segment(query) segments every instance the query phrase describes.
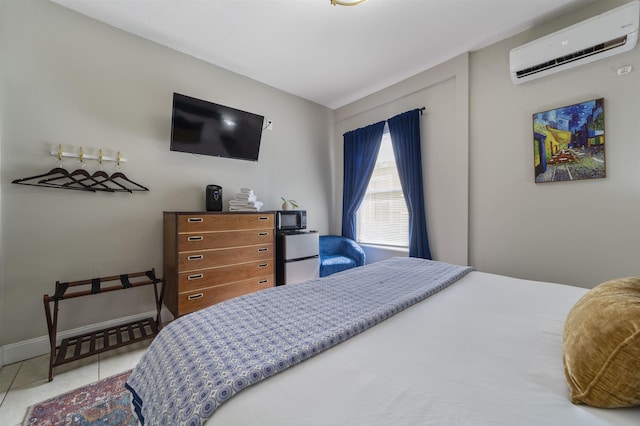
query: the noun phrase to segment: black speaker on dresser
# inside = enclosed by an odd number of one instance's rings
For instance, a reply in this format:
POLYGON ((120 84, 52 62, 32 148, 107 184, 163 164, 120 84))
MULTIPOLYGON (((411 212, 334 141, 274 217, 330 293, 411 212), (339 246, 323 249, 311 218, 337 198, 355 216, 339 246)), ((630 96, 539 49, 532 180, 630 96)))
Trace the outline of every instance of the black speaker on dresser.
POLYGON ((206 190, 206 211, 222 211, 222 187, 218 185, 207 185, 206 190))

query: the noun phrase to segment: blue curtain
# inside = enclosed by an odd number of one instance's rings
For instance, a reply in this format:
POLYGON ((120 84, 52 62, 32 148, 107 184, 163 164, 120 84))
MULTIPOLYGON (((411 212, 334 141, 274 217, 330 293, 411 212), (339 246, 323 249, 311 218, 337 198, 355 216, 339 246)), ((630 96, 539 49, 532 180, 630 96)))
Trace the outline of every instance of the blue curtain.
POLYGON ((426 213, 424 205, 424 200, 420 130, 419 122, 420 118, 420 110, 416 109, 396 116, 387 120, 398 171, 409 215, 409 256, 430 259, 431 255, 429 247, 426 223, 426 213))
POLYGON ((382 138, 385 122, 382 121, 344 134, 344 170, 342 224, 342 236, 356 240, 356 213, 363 199, 376 162, 382 138))

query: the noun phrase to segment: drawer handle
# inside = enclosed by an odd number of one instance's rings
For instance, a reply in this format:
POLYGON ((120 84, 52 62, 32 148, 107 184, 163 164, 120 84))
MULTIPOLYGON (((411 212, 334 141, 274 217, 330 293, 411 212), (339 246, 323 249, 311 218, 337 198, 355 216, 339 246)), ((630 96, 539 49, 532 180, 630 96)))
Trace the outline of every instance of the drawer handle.
POLYGON ((270 281, 267 279, 263 279, 265 280, 261 280, 257 283, 260 285, 266 284, 270 281))
POLYGON ((203 236, 189 236, 187 239, 187 241, 201 241, 203 240, 203 236))
POLYGON ((261 263, 263 264, 258 264, 258 268, 263 268, 268 267, 268 263, 261 263))
POLYGON ((201 260, 203 259, 203 255, 191 255, 186 259, 191 260, 201 260))
POLYGON ((262 217, 258 217, 258 220, 261 221, 265 221, 269 220, 269 217, 264 217, 260 216, 262 217))
POLYGON ((259 247, 258 252, 267 252, 270 250, 267 248, 260 248, 259 247))
POLYGON ((192 223, 197 222, 203 222, 203 218, 188 218, 187 221, 188 222, 192 223))
POLYGON ((189 295, 188 298, 189 301, 198 299, 203 297, 203 293, 199 293, 197 294, 189 295))
POLYGON ((193 280, 202 279, 204 276, 204 274, 200 273, 201 274, 196 274, 190 275, 186 278, 189 280, 193 280))
POLYGON ((258 233, 258 236, 267 236, 270 234, 267 232, 262 232, 258 233))

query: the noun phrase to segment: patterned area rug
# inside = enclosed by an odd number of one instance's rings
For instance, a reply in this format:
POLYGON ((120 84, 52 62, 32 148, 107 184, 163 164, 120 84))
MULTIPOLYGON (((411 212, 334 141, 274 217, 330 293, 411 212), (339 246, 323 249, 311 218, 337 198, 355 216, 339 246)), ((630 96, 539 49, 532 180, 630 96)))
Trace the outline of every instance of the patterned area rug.
POLYGON ((133 426, 138 424, 131 410, 130 405, 131 396, 129 391, 125 389, 124 384, 132 371, 129 371, 101 380, 50 399, 35 405, 31 408, 23 425, 28 426, 133 426))

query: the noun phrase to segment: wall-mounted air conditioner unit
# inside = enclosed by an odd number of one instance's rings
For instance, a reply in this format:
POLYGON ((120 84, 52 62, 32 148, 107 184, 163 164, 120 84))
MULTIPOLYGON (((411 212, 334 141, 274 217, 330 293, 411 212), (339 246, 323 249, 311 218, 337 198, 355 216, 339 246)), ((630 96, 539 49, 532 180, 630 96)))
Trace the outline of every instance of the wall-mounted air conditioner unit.
POLYGON ((640 12, 640 0, 635 0, 629 3, 513 49, 510 52, 510 71, 512 80, 515 85, 624 52, 634 49, 637 41, 640 12))

